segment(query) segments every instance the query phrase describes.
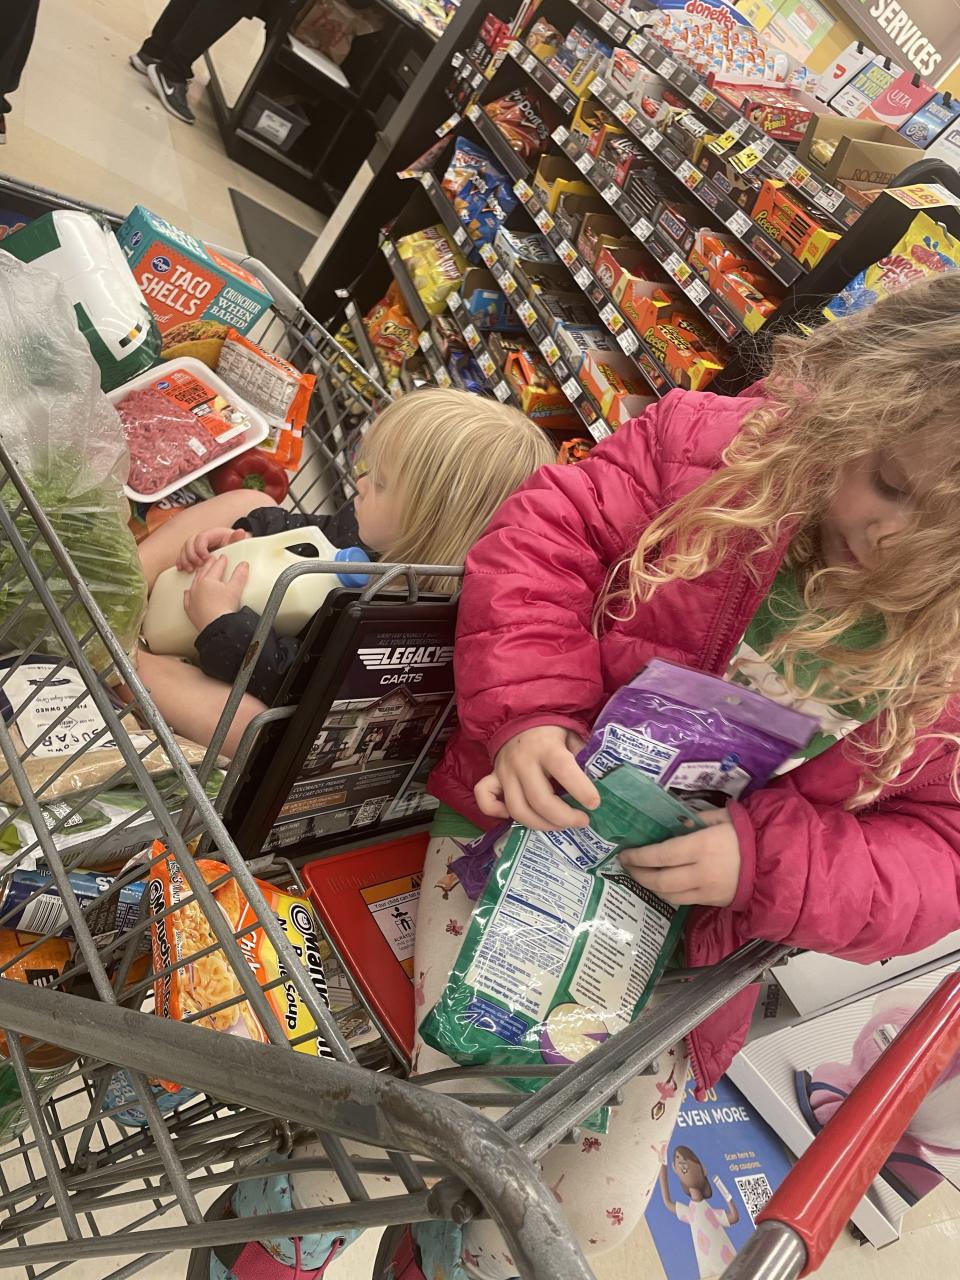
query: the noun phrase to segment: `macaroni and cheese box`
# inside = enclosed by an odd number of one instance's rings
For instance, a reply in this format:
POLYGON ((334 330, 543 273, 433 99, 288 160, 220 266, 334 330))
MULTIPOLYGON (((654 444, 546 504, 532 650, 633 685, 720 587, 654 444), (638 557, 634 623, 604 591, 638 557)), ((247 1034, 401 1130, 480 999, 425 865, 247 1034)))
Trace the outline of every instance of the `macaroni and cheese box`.
POLYGON ((164 351, 181 343, 225 336, 231 328, 245 335, 272 303, 271 296, 255 276, 139 204, 116 232, 118 240, 161 333, 164 351))

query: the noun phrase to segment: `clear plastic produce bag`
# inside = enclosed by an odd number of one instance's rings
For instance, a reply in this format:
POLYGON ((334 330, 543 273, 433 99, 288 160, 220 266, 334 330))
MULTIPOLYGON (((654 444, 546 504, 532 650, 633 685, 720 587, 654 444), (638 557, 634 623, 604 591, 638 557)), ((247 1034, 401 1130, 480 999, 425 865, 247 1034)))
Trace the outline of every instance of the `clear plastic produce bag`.
MULTIPOLYGON (((100 372, 79 329, 73 309, 57 279, 0 251, 0 438, 48 517, 124 649, 134 651, 146 602, 146 586, 132 533, 128 529, 129 509, 123 490, 130 464, 121 420, 100 390, 100 372)), ((9 540, 0 536, 0 653, 18 650, 63 654, 64 649, 9 540)), ((72 588, 43 537, 35 540, 30 553, 76 637, 83 638, 90 630, 89 616, 72 597, 72 588)), ((0 501, 12 512, 20 505, 18 493, 0 468, 0 501)), ((26 510, 15 516, 18 531, 28 545, 37 533, 35 521, 26 510)), ((104 646, 97 640, 87 646, 87 655, 100 673, 110 665, 104 646)))

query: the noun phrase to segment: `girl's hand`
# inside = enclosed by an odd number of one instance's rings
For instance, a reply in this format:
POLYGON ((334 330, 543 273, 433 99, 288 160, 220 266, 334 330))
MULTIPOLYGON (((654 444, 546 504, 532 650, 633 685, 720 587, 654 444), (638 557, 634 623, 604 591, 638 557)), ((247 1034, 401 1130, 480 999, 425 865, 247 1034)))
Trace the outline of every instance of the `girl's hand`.
POLYGON ((587 814, 573 809, 556 795, 553 786, 554 781, 572 797, 590 810, 600 804, 599 793, 576 762, 575 754, 584 744, 578 735, 558 726, 540 726, 522 732, 507 742, 497 755, 493 772, 476 785, 475 796, 479 809, 488 817, 511 819, 532 830, 561 830, 590 825, 587 814))
POLYGON ((209 559, 213 552, 233 543, 241 541, 250 536, 246 531, 220 527, 206 530, 193 536, 185 541, 177 557, 176 566, 181 572, 196 572, 209 559))
POLYGON ((242 594, 249 576, 249 566, 246 561, 238 564, 229 578, 225 578, 227 560, 221 556, 208 558, 197 572, 190 587, 184 594, 184 608, 189 619, 199 632, 220 617, 237 611, 241 606, 242 594))
POLYGON ((691 905, 726 907, 734 900, 739 882, 741 859, 738 838, 727 811, 720 810, 701 813, 700 818, 708 824, 706 828, 661 843, 623 851, 619 860, 634 880, 674 906, 691 905))

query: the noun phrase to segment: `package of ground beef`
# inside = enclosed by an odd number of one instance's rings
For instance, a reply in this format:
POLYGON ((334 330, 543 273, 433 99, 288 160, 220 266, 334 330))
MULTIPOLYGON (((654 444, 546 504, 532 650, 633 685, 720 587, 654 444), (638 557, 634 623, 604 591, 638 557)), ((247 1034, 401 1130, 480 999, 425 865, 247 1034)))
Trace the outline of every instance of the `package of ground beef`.
MULTIPOLYGON (((129 489, 148 499, 180 481, 192 476, 197 470, 234 449, 236 441, 219 438, 196 412, 173 399, 154 385, 130 391, 116 406, 125 430, 130 456, 129 489)), ((215 416, 209 425, 222 431, 225 425, 222 419, 215 416)))

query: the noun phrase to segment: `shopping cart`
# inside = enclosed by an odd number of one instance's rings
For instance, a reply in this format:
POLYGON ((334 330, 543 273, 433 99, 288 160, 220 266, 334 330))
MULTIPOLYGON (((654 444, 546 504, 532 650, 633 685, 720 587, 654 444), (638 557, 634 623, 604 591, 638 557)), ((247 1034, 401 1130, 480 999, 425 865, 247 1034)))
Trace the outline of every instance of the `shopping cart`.
MULTIPOLYGON (((368 1011, 357 991, 331 1008, 265 898, 262 884, 289 884, 290 868, 268 856, 245 863, 221 817, 235 770, 222 786, 216 753, 251 671, 247 662, 204 761, 192 768, 25 479, 0 441, 0 537, 14 553, 0 586, 19 574, 47 619, 33 650, 58 656, 27 694, 17 684, 22 658, 0 672, 0 695, 22 713, 71 668, 82 689, 49 728, 94 711, 102 727, 73 755, 37 770, 37 744, 0 719, 0 794, 9 796, 0 818, 0 929, 15 919, 34 933, 15 953, 0 956, 0 1144, 0 1267, 43 1277, 101 1258, 104 1276, 131 1276, 170 1251, 352 1227, 393 1226, 438 1218, 460 1223, 489 1213, 502 1229, 521 1275, 539 1280, 588 1280, 590 1272, 555 1199, 539 1180, 536 1163, 668 1048, 785 954, 783 946, 755 941, 710 971, 675 975, 672 996, 574 1067, 536 1069, 548 1083, 518 1103, 492 1070, 446 1072, 442 1091, 409 1081, 376 1043, 353 1048, 348 1030, 368 1011), (334 1172, 342 1190, 339 1204, 245 1219, 204 1219, 211 1200, 305 1136, 316 1136, 323 1152, 298 1166, 334 1172), (184 881, 177 907, 192 914, 198 934, 189 949, 151 963, 142 944, 173 909, 141 896, 138 916, 120 932, 110 926, 123 899, 170 855, 184 881), (210 959, 224 985, 221 999, 176 1021, 153 1014, 154 983, 170 982, 210 959), (315 1027, 291 1041, 269 1002, 278 987, 295 997, 315 1027), (110 746, 115 766, 79 795, 68 783, 78 761, 110 746), (243 952, 253 928, 259 929, 283 967, 272 981, 255 974, 243 952), (52 880, 11 907, 5 897, 16 876, 40 857, 52 880), (80 894, 70 867, 112 866, 93 901, 80 894), (228 886, 248 904, 242 928, 233 928, 216 895, 228 886), (212 1030, 253 1016, 266 1035, 265 1043, 212 1030), (361 1175, 393 1175, 402 1192, 372 1200, 361 1175), (213 879, 204 874, 192 850, 198 840, 225 869, 213 879), (11 979, 15 966, 44 969, 42 987, 11 979), (157 1075, 184 1088, 171 1094, 150 1083, 157 1075), (65 925, 75 941, 66 957, 58 940, 65 925), (120 681, 131 699, 120 706, 110 692, 120 681), (363 1158, 347 1153, 345 1139, 367 1145, 363 1158), (140 858, 114 874, 128 853, 140 858), (97 670, 91 652, 108 655, 97 670), (485 1111, 508 1109, 496 1122, 485 1111)), ((351 495, 351 450, 385 395, 377 383, 259 262, 250 263, 277 299, 256 338, 318 375, 305 465, 293 482, 291 502, 303 511, 331 510, 351 495)), ((371 591, 401 576, 412 595, 443 566, 370 566, 371 591)), ((286 571, 272 594, 251 647, 253 654, 292 579, 330 566, 312 564, 286 571)), ((86 207, 49 193, 7 182, 3 192, 47 208, 86 207)), ((17 623, 17 610, 0 624, 0 646, 17 623)), ((247 758, 258 726, 233 760, 247 758)))

